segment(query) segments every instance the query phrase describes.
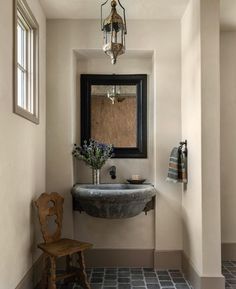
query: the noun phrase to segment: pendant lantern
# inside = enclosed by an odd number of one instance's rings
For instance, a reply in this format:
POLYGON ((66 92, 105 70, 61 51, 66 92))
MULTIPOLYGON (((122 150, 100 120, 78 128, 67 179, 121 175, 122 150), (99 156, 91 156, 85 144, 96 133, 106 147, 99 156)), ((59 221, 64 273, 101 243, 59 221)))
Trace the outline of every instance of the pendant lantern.
POLYGON ((111 57, 111 60, 112 64, 115 64, 118 56, 124 54, 125 52, 125 35, 127 34, 126 21, 125 10, 123 6, 121 4, 119 0, 115 0, 111 0, 111 10, 110 14, 107 18, 103 19, 103 11, 104 5, 106 5, 109 0, 106 1, 106 2, 101 5, 101 28, 103 32, 104 36, 103 34, 104 40, 103 49, 106 54, 111 57), (123 19, 117 12, 117 1, 119 5, 123 11, 123 19))

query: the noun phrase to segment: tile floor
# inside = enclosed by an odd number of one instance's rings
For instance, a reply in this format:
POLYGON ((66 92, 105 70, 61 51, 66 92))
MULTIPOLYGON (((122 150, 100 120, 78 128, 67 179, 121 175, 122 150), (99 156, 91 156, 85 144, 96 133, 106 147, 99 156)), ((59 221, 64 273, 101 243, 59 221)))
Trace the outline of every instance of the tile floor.
MULTIPOLYGON (((193 289, 189 283, 185 278, 181 271, 177 270, 155 270, 151 268, 92 268, 87 270, 87 274, 89 281, 91 285, 91 289, 193 289)), ((225 288, 232 289, 236 289, 236 261, 222 261, 222 274, 225 276, 226 286, 225 288)), ((67 285, 59 285, 58 288, 61 289, 82 289, 78 284, 71 283, 67 285)))
MULTIPOLYGON (((87 269, 87 274, 91 285, 91 289, 192 289, 192 288, 182 273, 178 270, 155 270, 151 268, 93 268, 91 269, 87 269)), ((62 284, 58 289, 80 289, 80 286, 74 284, 70 284, 66 286, 62 284)))
POLYGON ((222 264, 222 273, 225 277, 226 283, 226 288, 236 288, 236 261, 223 261, 222 264))

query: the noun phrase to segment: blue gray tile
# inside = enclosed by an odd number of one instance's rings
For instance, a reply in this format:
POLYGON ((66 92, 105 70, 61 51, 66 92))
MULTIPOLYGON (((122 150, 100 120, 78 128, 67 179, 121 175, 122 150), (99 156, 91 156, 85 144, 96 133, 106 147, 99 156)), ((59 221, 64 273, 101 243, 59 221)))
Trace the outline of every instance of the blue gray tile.
POLYGON ((170 287, 175 285, 170 281, 160 281, 161 287, 170 287))
POLYGON ((129 283, 130 282, 130 278, 124 278, 126 277, 122 278, 118 278, 118 283, 129 283))
POLYGON ((140 286, 145 286, 145 285, 144 281, 136 280, 138 281, 132 281, 131 284, 133 286, 137 286, 135 287, 140 286))
POLYGON ((176 289, 190 289, 190 287, 186 284, 176 284, 175 287, 176 285, 176 289))
POLYGON ((179 272, 170 272, 170 276, 173 278, 179 278, 183 277, 183 274, 179 272))
POLYGON ((156 274, 153 272, 144 272, 144 276, 147 277, 156 277, 156 274))
MULTIPOLYGON (((91 285, 91 289, 191 289, 187 282, 182 272, 178 270, 156 270, 152 268, 131 268, 124 267, 120 268, 87 268, 86 270, 88 279, 91 285)), ((229 262, 225 262, 222 266, 222 271, 224 273, 226 280, 226 288, 231 289, 236 285, 236 263, 229 262)), ((79 284, 73 283, 66 285, 63 283, 58 286, 58 289, 83 289, 79 284)))
POLYGON ((130 273, 128 272, 119 272, 118 275, 118 277, 130 277, 130 273))
POLYGON ((160 285, 158 284, 147 284, 147 289, 160 289, 160 285))
POLYGON ((91 283, 103 283, 103 278, 91 278, 91 283))
POLYGON ((92 278, 103 278, 104 274, 102 273, 92 273, 92 278))
POLYGON ((144 276, 143 278, 143 275, 131 275, 131 279, 134 280, 143 280, 144 276))
POLYGON ((161 281, 170 281, 171 280, 170 276, 166 275, 160 276, 162 275, 158 276, 158 279, 161 281))
POLYGON ((104 279, 105 277, 105 280, 116 280, 117 279, 117 275, 113 275, 109 274, 111 275, 105 275, 104 279))
POLYGON ((102 288, 102 284, 97 284, 93 283, 95 284, 91 284, 91 289, 101 289, 102 288))
POLYGON ((129 284, 118 284, 118 289, 131 289, 131 285, 129 284))
POLYGON ((181 284, 185 284, 186 282, 187 281, 183 278, 172 278, 173 282, 176 283, 181 284))
POLYGON ((103 286, 110 286, 108 287, 112 286, 116 286, 117 285, 117 281, 115 280, 104 280, 103 284, 105 285, 103 286))
POLYGON ((147 284, 151 284, 158 283, 158 279, 156 278, 145 278, 145 280, 147 284))

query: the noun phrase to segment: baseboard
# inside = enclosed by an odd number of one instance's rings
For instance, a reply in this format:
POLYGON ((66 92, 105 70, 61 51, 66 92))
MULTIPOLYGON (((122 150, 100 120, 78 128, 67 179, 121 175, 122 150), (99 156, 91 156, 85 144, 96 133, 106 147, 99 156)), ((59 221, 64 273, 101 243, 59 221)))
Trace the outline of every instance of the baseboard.
POLYGON ((225 261, 236 261, 236 243, 222 243, 222 247, 221 245, 222 251, 222 260, 225 261))
POLYGON ((154 249, 92 249, 85 252, 85 261, 87 267, 154 267, 154 249))
POLYGON ((25 275, 21 281, 17 286, 16 289, 31 289, 36 287, 41 277, 43 259, 41 255, 38 259, 28 271, 25 275))
POLYGON ((186 277, 191 283, 191 284, 194 288, 195 289, 225 289, 225 278, 222 276, 210 277, 204 276, 200 276, 191 263, 185 254, 183 252, 182 259, 182 269, 186 277))
POLYGON ((154 249, 93 249, 85 252, 85 259, 87 267, 150 267, 150 268, 154 267, 158 269, 182 269, 182 250, 166 251, 154 251, 154 249))
POLYGON ((182 251, 180 250, 172 250, 168 251, 157 251, 155 252, 154 261, 154 267, 161 270, 172 269, 177 269, 181 270, 182 268, 182 251))

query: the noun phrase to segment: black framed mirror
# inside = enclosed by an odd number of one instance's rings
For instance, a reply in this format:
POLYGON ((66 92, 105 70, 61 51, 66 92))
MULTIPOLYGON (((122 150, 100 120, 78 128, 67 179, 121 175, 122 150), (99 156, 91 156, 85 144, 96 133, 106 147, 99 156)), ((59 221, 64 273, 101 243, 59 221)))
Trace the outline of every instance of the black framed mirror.
POLYGON ((109 75, 81 74, 81 143, 92 138, 104 143, 110 143, 114 145, 114 158, 147 158, 147 75, 143 74, 129 75, 123 75, 117 74, 109 75))

